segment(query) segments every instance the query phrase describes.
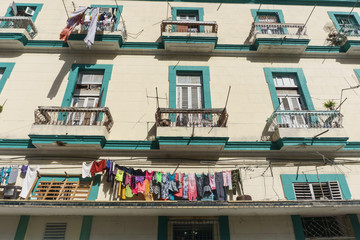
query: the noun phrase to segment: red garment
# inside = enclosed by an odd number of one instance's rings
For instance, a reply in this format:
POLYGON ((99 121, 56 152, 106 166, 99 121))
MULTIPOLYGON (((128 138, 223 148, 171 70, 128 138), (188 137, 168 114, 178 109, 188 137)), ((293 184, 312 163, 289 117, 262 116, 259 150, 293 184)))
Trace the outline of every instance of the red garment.
POLYGON ((67 42, 68 39, 73 30, 73 27, 65 27, 60 34, 60 40, 64 40, 62 41, 67 42))
POLYGON ((176 173, 175 179, 176 183, 178 180, 181 184, 181 187, 178 192, 174 193, 174 196, 178 197, 182 197, 183 195, 183 174, 181 173, 176 173))
POLYGON ((90 170, 90 171, 93 177, 96 173, 103 171, 101 172, 105 173, 104 172, 106 168, 106 160, 102 160, 98 162, 94 161, 90 170))

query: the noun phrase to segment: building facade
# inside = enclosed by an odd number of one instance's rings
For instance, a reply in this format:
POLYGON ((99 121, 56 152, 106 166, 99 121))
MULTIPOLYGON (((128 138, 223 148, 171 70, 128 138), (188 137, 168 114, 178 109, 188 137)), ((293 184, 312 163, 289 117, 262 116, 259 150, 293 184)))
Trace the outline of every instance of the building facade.
POLYGON ((168 1, 64 0, 60 1, 40 0, 1 0, 0 5, 0 95, 0 230, 2 239, 204 239, 208 240, 251 239, 360 239, 360 128, 356 125, 360 118, 360 94, 359 90, 360 70, 360 5, 355 0, 281 1, 245 0, 211 1, 192 0, 168 1))

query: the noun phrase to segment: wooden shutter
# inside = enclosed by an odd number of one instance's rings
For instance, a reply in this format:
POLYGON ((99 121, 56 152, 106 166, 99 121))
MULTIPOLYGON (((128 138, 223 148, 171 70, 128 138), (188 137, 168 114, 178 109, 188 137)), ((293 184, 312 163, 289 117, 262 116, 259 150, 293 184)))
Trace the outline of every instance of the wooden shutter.
POLYGON ((309 184, 311 185, 314 197, 316 200, 320 200, 331 199, 330 191, 327 182, 322 182, 320 187, 320 183, 313 183, 309 184), (322 198, 325 197, 325 199, 322 198))
POLYGON ((328 183, 330 191, 331 197, 331 199, 336 200, 341 200, 343 199, 341 191, 339 184, 339 182, 337 181, 329 181, 328 183))
POLYGON ((295 194, 296 200, 312 200, 313 198, 313 196, 310 188, 309 183, 293 183, 294 192, 295 194))
POLYGON ((65 239, 65 238, 67 223, 46 223, 45 229, 43 237, 43 240, 51 240, 56 239, 58 240, 65 239))
POLYGON ((42 181, 40 180, 32 196, 34 198, 37 200, 87 200, 90 193, 91 188, 92 184, 92 181, 83 181, 77 180, 78 181, 71 180, 70 182, 67 178, 63 181, 57 181, 56 182, 54 178, 50 181, 42 181))

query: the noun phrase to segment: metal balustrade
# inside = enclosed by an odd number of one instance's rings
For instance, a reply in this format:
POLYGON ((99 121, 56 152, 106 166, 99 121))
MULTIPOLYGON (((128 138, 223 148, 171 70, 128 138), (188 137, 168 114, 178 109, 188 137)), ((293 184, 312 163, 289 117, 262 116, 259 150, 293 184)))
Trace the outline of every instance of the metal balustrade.
POLYGON ((15 16, 17 17, 0 17, 0 28, 8 28, 21 29, 25 29, 29 34, 29 35, 32 39, 37 35, 38 31, 33 22, 31 18, 32 17, 19 16, 15 16))
POLYGON ((340 33, 345 35, 346 36, 352 36, 359 37, 360 35, 360 26, 353 26, 349 27, 345 27, 341 29, 340 33))
POLYGON ((105 126, 109 133, 113 125, 113 119, 109 110, 107 107, 44 107, 40 106, 35 111, 35 125, 55 125, 78 126, 105 126))
POLYGON ((162 127, 227 127, 227 123, 228 115, 226 109, 222 108, 210 109, 177 109, 163 108, 159 108, 156 113, 156 125, 162 127))
POLYGON ((251 29, 250 34, 253 35, 259 34, 276 35, 295 35, 300 37, 301 36, 306 36, 306 28, 304 24, 300 24, 282 23, 256 23, 254 22, 251 29))
POLYGON ((306 110, 294 111, 279 110, 274 112, 267 121, 270 130, 274 130, 278 128, 342 128, 342 116, 339 111, 310 111, 306 110))
POLYGON ((168 20, 164 20, 161 24, 161 31, 162 33, 167 32, 167 33, 172 32, 180 32, 199 33, 217 33, 218 27, 218 26, 215 21, 188 21, 168 20))

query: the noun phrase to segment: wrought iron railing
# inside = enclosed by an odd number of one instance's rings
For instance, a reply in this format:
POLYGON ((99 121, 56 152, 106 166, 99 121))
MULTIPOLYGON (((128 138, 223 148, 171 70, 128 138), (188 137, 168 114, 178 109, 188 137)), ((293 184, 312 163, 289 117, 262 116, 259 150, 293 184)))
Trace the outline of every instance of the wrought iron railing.
POLYGON ((35 125, 56 125, 79 126, 105 126, 109 133, 113 125, 113 119, 109 110, 107 107, 47 107, 39 106, 35 111, 35 125))
POLYGON ((227 115, 226 109, 222 108, 208 109, 177 109, 163 108, 159 108, 156 113, 156 126, 166 127, 170 126, 175 127, 220 127, 227 127, 228 113, 227 115))
POLYGON ((206 33, 217 33, 218 27, 218 26, 215 21, 188 21, 168 20, 163 20, 161 26, 161 31, 162 33, 167 32, 175 32, 206 33))
POLYGON ((306 28, 304 24, 300 24, 282 23, 255 23, 255 21, 252 25, 251 31, 251 35, 261 34, 276 35, 289 35, 306 36, 306 28))
POLYGON ((33 22, 31 18, 32 17, 17 16, 15 17, 0 17, 0 28, 14 28, 25 29, 29 34, 31 38, 34 38, 38 32, 38 31, 33 22))
POLYGON ((347 26, 343 27, 340 31, 340 33, 345 35, 346 36, 360 36, 360 26, 347 26))
POLYGON ((277 110, 279 111, 274 111, 272 115, 268 118, 267 123, 269 127, 269 130, 274 130, 278 128, 342 128, 342 116, 339 111, 309 111, 307 110, 295 111, 277 110))

